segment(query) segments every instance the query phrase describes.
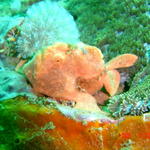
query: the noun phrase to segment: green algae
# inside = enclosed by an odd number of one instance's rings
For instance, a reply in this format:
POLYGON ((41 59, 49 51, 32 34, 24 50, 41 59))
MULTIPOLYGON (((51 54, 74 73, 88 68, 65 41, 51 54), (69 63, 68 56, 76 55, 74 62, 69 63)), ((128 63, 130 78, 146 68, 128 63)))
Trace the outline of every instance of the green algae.
MULTIPOLYGON (((33 149, 33 150, 42 149, 43 149, 41 144, 41 147, 39 141, 47 141, 54 140, 54 138, 48 135, 49 134, 44 131, 47 130, 51 130, 55 129, 55 125, 51 122, 46 123, 43 127, 41 127, 36 124, 35 124, 30 120, 28 120, 19 113, 19 111, 20 107, 24 107, 25 110, 33 113, 33 114, 38 112, 41 109, 37 108, 36 110, 33 106, 34 110, 33 111, 28 108, 30 108, 29 105, 34 105, 32 104, 26 103, 27 99, 26 97, 16 97, 18 98, 11 99, 4 101, 0 102, 0 146, 1 150, 25 150, 29 148, 29 147, 33 149), (31 144, 32 142, 35 144, 31 144), (33 141, 34 141, 36 142, 34 143, 33 141)), ((53 109, 53 107, 50 108, 53 109)))
POLYGON ((131 86, 132 87, 138 86, 137 85, 142 83, 146 78, 149 78, 150 72, 150 64, 148 64, 142 69, 140 69, 142 70, 138 72, 133 79, 131 86))
POLYGON ((50 121, 51 122, 49 122, 41 129, 44 130, 51 130, 55 129, 55 127, 54 123, 50 121))
POLYGON ((111 112, 114 117, 121 117, 127 115, 134 115, 134 116, 138 115, 142 115, 142 114, 150 111, 150 100, 149 102, 150 96, 150 74, 143 79, 143 81, 138 84, 137 85, 130 88, 129 91, 123 93, 119 95, 117 95, 113 97, 109 100, 108 108, 111 112))
POLYGON ((1 0, 0 3, 0 16, 12 16, 20 14, 20 15, 24 15, 25 12, 30 5, 34 3, 40 1, 38 0, 1 0))
POLYGON ((145 56, 146 48, 144 47, 144 43, 150 43, 150 33, 149 29, 150 25, 150 18, 148 14, 149 10, 148 0, 121 0, 123 1, 115 0, 117 1, 111 0, 89 0, 85 1, 79 0, 64 0, 63 5, 69 10, 76 20, 79 30, 81 34, 81 41, 99 47, 102 51, 104 55, 105 60, 109 60, 119 54, 127 53, 131 53, 135 54, 139 56, 139 60, 134 69, 132 67, 132 72, 131 77, 141 68, 146 65, 147 61, 145 56))
MULTIPOLYGON (((72 13, 76 21, 81 32, 81 40, 89 44, 94 45, 100 48, 103 52, 105 56, 105 60, 109 60, 119 54, 128 53, 133 53, 139 56, 139 60, 134 69, 133 74, 137 72, 139 69, 144 67, 147 63, 147 59, 146 55, 147 50, 143 43, 150 44, 149 20, 147 4, 145 3, 148 1, 140 0, 124 0, 120 2, 119 0, 116 1, 112 0, 102 0, 101 2, 98 0, 93 1, 93 0, 84 1, 78 0, 68 0, 65 4, 66 8, 72 13)), ((50 100, 44 97, 18 97, 13 99, 7 100, 4 102, 0 102, 0 150, 24 150, 29 149, 29 147, 33 150, 43 149, 41 144, 42 142, 55 140, 55 138, 48 136, 45 132, 45 130, 52 130, 56 128, 54 122, 49 122, 42 127, 38 127, 38 126, 27 120, 16 113, 17 107, 23 105, 27 109, 27 104, 37 105, 40 107, 46 107, 50 109, 57 109, 56 102, 50 100), (19 128, 21 122, 25 125, 25 129, 19 128), (23 100, 27 99, 27 101, 23 100)), ((146 66, 143 71, 138 73, 135 77, 131 85, 131 89, 127 92, 117 96, 113 97, 110 101, 109 107, 104 106, 104 108, 107 112, 111 112, 115 117, 127 115, 140 115, 150 110, 149 96, 150 90, 150 81, 149 70, 150 66, 146 66), (140 109, 131 109, 131 103, 140 106, 140 109)), ((19 8, 13 8, 13 11, 9 0, 2 0, 0 3, 0 16, 13 16, 17 14, 25 15, 25 12, 29 5, 39 0, 21 0, 22 6, 19 8)), ((125 143, 124 147, 120 150, 127 150, 132 149, 130 145, 129 146, 125 143)), ((71 112, 67 107, 66 116, 71 112)), ((87 121, 82 121, 82 124, 87 125, 87 121)), ((30 111, 34 114, 39 108, 35 109, 37 110, 30 111)), ((77 116, 70 116, 76 120, 77 116)), ((101 128, 96 128, 96 130, 101 130, 101 128)), ((8 47, 13 47, 15 46, 8 45, 8 47)), ((86 52, 83 48, 83 53, 87 53, 86 52)), ((4 37, 7 33, 2 36, 4 37)), ((65 109, 64 112, 65 115, 65 109)))
POLYGON ((121 146, 122 148, 119 150, 132 150, 132 144, 134 144, 131 139, 126 140, 128 141, 124 141, 123 145, 122 143, 121 146))

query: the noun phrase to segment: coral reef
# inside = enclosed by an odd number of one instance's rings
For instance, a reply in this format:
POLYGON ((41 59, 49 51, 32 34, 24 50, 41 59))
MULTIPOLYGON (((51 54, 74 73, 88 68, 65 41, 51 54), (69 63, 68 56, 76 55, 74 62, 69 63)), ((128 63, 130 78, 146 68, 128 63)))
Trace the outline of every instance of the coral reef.
POLYGON ((139 84, 143 83, 144 79, 148 77, 149 77, 150 73, 150 64, 147 64, 142 70, 137 73, 133 79, 131 86, 131 87, 135 87, 139 84))
POLYGON ((0 3, 0 103, 0 150, 101 150, 150 150, 150 49, 149 26, 150 16, 149 9, 150 3, 146 0, 88 0, 84 1, 80 0, 1 0, 0 3), (91 45, 88 45, 81 42, 82 41, 91 45), (81 36, 79 35, 80 30, 81 36))
POLYGON ((0 61, 1 61, 3 65, 3 69, 6 70, 15 70, 17 64, 19 63, 20 59, 16 57, 12 56, 9 56, 5 54, 5 53, 4 51, 1 55, 0 53, 0 61))
POLYGON ((33 56, 34 53, 38 50, 53 43, 58 42, 75 43, 79 42, 79 33, 73 18, 64 8, 60 6, 55 2, 45 1, 41 1, 41 2, 33 4, 27 11, 25 19, 20 29, 21 31, 20 36, 17 41, 17 50, 20 55, 24 58, 33 56))
POLYGON ((5 100, 16 97, 20 95, 23 95, 30 96, 28 95, 32 96, 33 94, 31 92, 31 88, 27 85, 26 80, 23 75, 18 74, 17 72, 6 70, 0 70, 0 101, 5 100))
POLYGON ((62 0, 64 1, 63 5, 67 8, 74 17, 77 23, 77 25, 81 34, 81 41, 91 45, 95 45, 97 47, 101 49, 105 57, 106 62, 107 61, 116 56, 120 54, 127 53, 131 53, 136 54, 140 58, 134 68, 130 68, 130 78, 144 66, 145 66, 147 62, 146 55, 145 56, 147 47, 150 43, 150 34, 149 30, 150 26, 149 4, 148 0, 121 0, 123 1, 117 0, 100 0, 102 1, 96 0, 85 0, 87 1, 79 0, 62 0))
POLYGON ((138 84, 135 83, 132 87, 131 87, 129 91, 116 96, 112 97, 109 101, 108 107, 110 111, 111 111, 113 116, 118 117, 124 116, 127 115, 141 115, 146 112, 149 112, 150 110, 150 75, 147 75, 143 80, 141 83, 140 80, 138 84))
POLYGON ((4 66, 2 61, 0 59, 0 71, 4 70, 4 66))
MULTIPOLYGON (((150 139, 149 135, 150 131, 149 124, 150 126, 150 121, 144 121, 142 117, 128 117, 121 121, 111 123, 106 120, 104 121, 97 120, 93 121, 88 121, 76 118, 72 118, 64 115, 64 111, 63 106, 59 107, 56 103, 47 99, 43 100, 43 103, 40 104, 41 99, 31 101, 21 97, 1 102, 0 103, 0 148, 7 150, 13 150, 15 149, 20 150, 24 150, 28 149, 37 150, 75 150, 120 150, 124 148, 130 147, 134 150, 146 150, 150 149, 150 139)), ((76 113, 69 110, 67 111, 76 116, 76 113)), ((89 118, 93 118, 94 114, 88 114, 89 118)), ((85 114, 80 114, 84 118, 86 111, 85 114)))
POLYGON ((150 44, 146 43, 144 43, 144 46, 146 50, 146 53, 147 63, 150 63, 150 44))
POLYGON ((41 94, 46 95, 59 100, 63 99, 64 100, 71 100, 77 102, 76 108, 80 108, 85 109, 92 111, 98 111, 99 109, 96 104, 95 99, 91 96, 94 94, 104 86, 110 95, 114 95, 116 92, 119 85, 120 79, 120 74, 114 69, 121 67, 128 67, 134 64, 137 59, 137 56, 128 54, 121 55, 109 61, 108 63, 104 64, 103 56, 100 50, 95 47, 90 46, 82 43, 78 44, 76 48, 75 46, 70 47, 70 45, 63 43, 57 43, 42 50, 33 57, 34 58, 22 67, 23 72, 27 77, 31 83, 35 92, 41 94))
POLYGON ((13 29, 18 26, 22 23, 24 18, 23 17, 15 16, 12 17, 8 16, 2 16, 4 17, 0 17, 0 23, 1 21, 0 28, 0 49, 5 49, 5 52, 7 48, 6 47, 6 43, 8 39, 6 39, 6 37, 12 29, 13 29))
POLYGON ((23 15, 28 7, 32 4, 39 1, 40 0, 1 0, 0 3, 0 16, 7 16, 5 15, 9 16, 13 16, 19 14, 23 15))

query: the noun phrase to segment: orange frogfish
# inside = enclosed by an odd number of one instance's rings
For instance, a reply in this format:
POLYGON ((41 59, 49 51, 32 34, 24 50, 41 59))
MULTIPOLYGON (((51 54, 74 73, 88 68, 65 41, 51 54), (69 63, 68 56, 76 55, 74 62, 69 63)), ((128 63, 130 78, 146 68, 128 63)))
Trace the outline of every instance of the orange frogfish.
POLYGON ((111 96, 115 94, 119 85, 120 80, 120 76, 119 72, 114 69, 132 66, 137 60, 137 56, 130 54, 124 54, 116 57, 105 64, 103 59, 103 55, 99 49, 93 46, 90 46, 82 43, 75 46, 70 45, 65 43, 56 43, 40 51, 27 63, 23 67, 23 71, 26 76, 32 85, 33 89, 36 93, 48 96, 57 100, 66 100, 75 101, 76 103, 75 108, 82 109, 90 111, 101 111, 97 105, 96 100, 92 95, 93 95, 104 86, 107 91, 111 96))

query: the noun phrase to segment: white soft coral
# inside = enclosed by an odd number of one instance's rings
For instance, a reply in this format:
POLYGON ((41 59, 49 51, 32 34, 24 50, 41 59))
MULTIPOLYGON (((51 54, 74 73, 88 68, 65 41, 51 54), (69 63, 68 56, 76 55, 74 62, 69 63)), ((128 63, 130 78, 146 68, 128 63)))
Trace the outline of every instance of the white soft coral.
POLYGON ((74 20, 72 16, 62 7, 57 4, 56 2, 42 1, 31 6, 27 11, 27 15, 23 24, 21 27, 21 34, 17 42, 17 50, 20 55, 25 58, 28 57, 32 56, 36 51, 44 47, 52 44, 56 42, 65 42, 71 44, 75 44, 80 41, 79 40, 79 33, 74 20))

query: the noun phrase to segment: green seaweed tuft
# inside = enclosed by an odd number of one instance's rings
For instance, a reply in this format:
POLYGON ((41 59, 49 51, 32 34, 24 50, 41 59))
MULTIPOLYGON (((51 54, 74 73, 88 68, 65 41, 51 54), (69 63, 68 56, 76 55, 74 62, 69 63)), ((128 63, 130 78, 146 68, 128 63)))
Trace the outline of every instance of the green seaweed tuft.
POLYGON ((145 43, 149 44, 150 40, 149 36, 150 34, 149 30, 150 26, 149 22, 150 20, 149 13, 149 7, 148 0, 121 0, 123 1, 118 0, 114 1, 115 0, 89 0, 85 1, 81 0, 64 0, 64 6, 69 10, 76 20, 79 30, 81 34, 81 41, 96 46, 101 49, 105 57, 106 61, 120 54, 127 53, 131 53, 135 54, 139 56, 139 60, 135 66, 132 70, 131 77, 147 64, 146 50, 145 43))

